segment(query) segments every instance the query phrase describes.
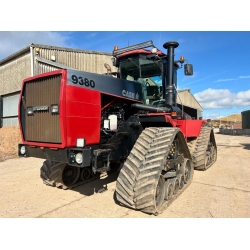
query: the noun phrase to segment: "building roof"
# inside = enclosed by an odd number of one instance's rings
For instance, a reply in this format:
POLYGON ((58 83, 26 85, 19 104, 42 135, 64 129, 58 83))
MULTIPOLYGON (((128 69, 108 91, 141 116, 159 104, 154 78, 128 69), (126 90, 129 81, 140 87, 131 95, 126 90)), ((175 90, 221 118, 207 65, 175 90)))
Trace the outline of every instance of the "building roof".
POLYGON ((202 106, 200 104, 192 94, 190 91, 190 89, 181 89, 183 90, 178 90, 177 101, 178 104, 182 104, 182 103, 186 106, 199 110, 203 110, 202 106))
POLYGON ((47 49, 63 51, 70 52, 76 52, 90 54, 95 54, 112 56, 112 53, 104 52, 89 50, 83 50, 71 48, 62 47, 45 45, 39 44, 34 44, 32 43, 26 47, 16 52, 5 58, 1 60, 0 61, 0 65, 1 65, 19 56, 29 52, 30 51, 30 47, 36 48, 40 48, 47 49))

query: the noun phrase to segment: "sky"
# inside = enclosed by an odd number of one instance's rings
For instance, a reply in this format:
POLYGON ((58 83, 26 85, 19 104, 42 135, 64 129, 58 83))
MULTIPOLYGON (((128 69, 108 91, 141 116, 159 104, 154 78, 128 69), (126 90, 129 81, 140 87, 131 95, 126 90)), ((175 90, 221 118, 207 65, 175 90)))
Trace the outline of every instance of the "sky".
POLYGON ((95 51, 112 52, 115 44, 120 48, 147 41, 152 40, 156 47, 164 52, 163 44, 168 41, 177 41, 180 45, 175 51, 175 59, 183 55, 194 67, 194 76, 184 76, 183 68, 178 71, 178 89, 188 89, 202 106, 204 119, 215 119, 240 112, 250 108, 250 64, 249 60, 250 50, 250 27, 248 19, 248 7, 244 8, 244 1, 238 0, 236 6, 233 1, 228 1, 226 7, 220 2, 213 0, 208 3, 201 3, 193 0, 185 1, 178 1, 178 6, 171 11, 169 5, 156 0, 152 4, 151 8, 138 2, 127 0, 125 5, 120 5, 114 0, 84 2, 84 10, 78 1, 71 0, 69 5, 59 5, 55 2, 44 0, 42 5, 34 6, 34 11, 26 10, 18 11, 23 5, 26 0, 15 3, 15 9, 11 8, 14 1, 8 1, 6 9, 11 9, 11 13, 15 18, 16 22, 6 22, 10 17, 8 11, 1 12, 0 21, 3 25, 0 29, 0 60, 33 43, 95 51))

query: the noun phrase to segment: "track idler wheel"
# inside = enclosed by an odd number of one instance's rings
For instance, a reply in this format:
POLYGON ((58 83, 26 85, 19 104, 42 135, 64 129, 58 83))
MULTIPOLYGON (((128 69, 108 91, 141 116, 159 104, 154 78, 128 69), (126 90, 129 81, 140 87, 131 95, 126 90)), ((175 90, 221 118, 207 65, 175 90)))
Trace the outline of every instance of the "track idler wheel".
POLYGON ((163 176, 161 174, 158 182, 158 183, 156 187, 155 194, 155 206, 158 211, 159 206, 160 208, 164 200, 165 196, 166 189, 165 184, 165 180, 163 176))
POLYGON ((204 162, 204 170, 206 170, 216 161, 217 157, 217 150, 215 146, 211 143, 210 142, 207 150, 205 153, 204 160, 205 164, 204 162))
POLYGON ((64 185, 64 186, 69 187, 73 186, 75 184, 79 177, 80 173, 80 168, 78 167, 68 165, 67 164, 63 170, 62 175, 62 181, 64 185))
POLYGON ((212 162, 215 162, 217 159, 217 147, 216 149, 213 145, 213 150, 211 158, 212 162))
POLYGON ((184 183, 187 184, 191 176, 191 167, 189 159, 185 158, 182 164, 181 165, 180 170, 183 175, 184 179, 184 183))
POLYGON ((217 159, 217 150, 212 144, 210 151, 210 162, 211 164, 215 162, 217 159))
POLYGON ((184 186, 185 182, 184 181, 184 175, 183 174, 179 174, 177 177, 177 178, 179 181, 179 190, 181 190, 184 186))
POLYGON ((79 179, 83 181, 87 180, 91 178, 92 172, 90 168, 82 168, 80 172, 80 176, 79 179))
POLYGON ((173 186, 173 193, 174 195, 178 193, 179 189, 179 179, 177 178, 173 178, 170 180, 173 186))
POLYGON ((165 196, 165 200, 169 201, 170 200, 171 200, 173 196, 174 188, 172 182, 171 183, 170 179, 168 179, 165 184, 166 185, 165 196))

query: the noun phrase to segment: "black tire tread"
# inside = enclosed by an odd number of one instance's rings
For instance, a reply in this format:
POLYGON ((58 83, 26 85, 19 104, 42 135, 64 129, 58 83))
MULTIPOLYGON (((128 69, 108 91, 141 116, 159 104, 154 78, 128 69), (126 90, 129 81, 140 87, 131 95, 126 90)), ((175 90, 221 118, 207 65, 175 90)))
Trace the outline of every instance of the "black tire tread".
MULTIPOLYGON (((197 170, 207 170, 207 168, 211 167, 215 161, 211 163, 207 166, 205 166, 205 157, 207 148, 211 137, 214 138, 213 130, 211 128, 207 127, 202 127, 200 133, 199 137, 197 137, 197 139, 192 141, 188 143, 188 148, 189 146, 190 151, 194 164, 194 168, 197 170)), ((214 143, 215 145, 215 140, 214 143)))
MULTIPOLYGON (((49 160, 45 160, 40 170, 40 176, 45 184, 54 187, 59 187, 57 188, 67 189, 71 188, 71 186, 67 186, 63 183, 62 176, 63 171, 67 164, 53 161, 49 160)), ((78 178, 80 174, 80 168, 78 171, 78 178)))
POLYGON ((146 213, 155 214, 159 212, 154 201, 155 191, 161 173, 172 143, 176 135, 180 130, 177 128, 146 128, 140 135, 129 155, 118 177, 116 187, 116 197, 119 202, 124 205, 146 213), (125 176, 125 172, 129 174, 125 176), (132 179, 133 183, 130 183, 132 179), (130 174, 133 173, 132 176, 130 174))

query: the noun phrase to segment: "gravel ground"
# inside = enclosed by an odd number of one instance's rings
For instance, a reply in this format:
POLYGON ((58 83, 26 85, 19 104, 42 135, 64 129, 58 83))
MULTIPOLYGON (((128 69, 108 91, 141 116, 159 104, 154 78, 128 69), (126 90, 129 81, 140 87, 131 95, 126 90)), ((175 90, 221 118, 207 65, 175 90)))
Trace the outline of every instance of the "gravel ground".
POLYGON ((10 127, 6 127, 0 128, 0 162, 9 159, 18 157, 17 156, 17 144, 22 142, 21 141, 20 131, 19 127, 15 126, 8 126, 10 127))
POLYGON ((117 175, 117 172, 105 179, 96 181, 77 187, 72 190, 64 190, 44 185, 40 177, 40 170, 43 160, 34 158, 18 158, 10 159, 0 162, 0 175, 1 179, 0 188, 1 201, 0 210, 0 217, 3 218, 250 218, 250 167, 249 163, 250 155, 250 138, 246 136, 232 136, 215 134, 218 148, 218 158, 216 163, 205 172, 201 171, 195 171, 193 182, 164 212, 157 216, 148 215, 141 212, 122 207, 116 204, 113 197, 117 175), (105 185, 107 185, 108 190, 102 193, 97 193, 105 185))

